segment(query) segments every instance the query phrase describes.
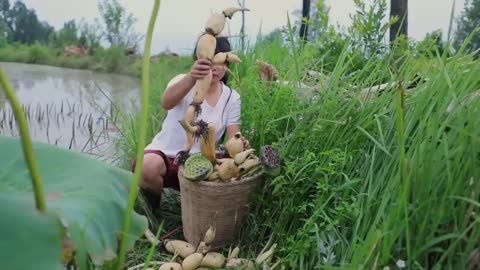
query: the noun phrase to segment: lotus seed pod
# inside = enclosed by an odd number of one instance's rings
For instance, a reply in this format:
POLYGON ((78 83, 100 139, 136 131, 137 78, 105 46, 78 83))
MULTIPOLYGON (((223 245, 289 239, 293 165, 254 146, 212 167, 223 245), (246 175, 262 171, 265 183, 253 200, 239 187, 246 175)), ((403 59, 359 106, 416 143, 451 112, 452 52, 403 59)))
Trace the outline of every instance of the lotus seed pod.
POLYGON ((279 156, 277 152, 274 148, 269 145, 268 145, 261 147, 260 156, 260 161, 262 164, 265 171, 268 175, 275 176, 279 174, 280 172, 280 160, 279 156))
POLYGON ((184 176, 188 179, 194 181, 198 181, 203 180, 208 178, 213 171, 213 166, 211 162, 206 158, 202 155, 197 153, 192 155, 185 161, 184 168, 184 176))

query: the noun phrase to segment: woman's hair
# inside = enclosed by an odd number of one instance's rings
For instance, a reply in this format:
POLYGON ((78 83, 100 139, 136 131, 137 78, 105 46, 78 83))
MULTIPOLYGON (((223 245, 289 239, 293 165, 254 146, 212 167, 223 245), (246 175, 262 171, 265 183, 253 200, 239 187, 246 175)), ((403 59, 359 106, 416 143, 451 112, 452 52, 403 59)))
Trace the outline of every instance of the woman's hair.
MULTIPOLYGON (((219 53, 220 52, 230 52, 231 50, 231 46, 227 38, 228 37, 216 37, 216 43, 215 54, 219 53)), ((227 84, 229 79, 229 75, 226 71, 222 79, 221 80, 226 86, 227 84)), ((193 52, 193 60, 195 61, 197 60, 196 53, 197 46, 195 46, 195 48, 193 52)), ((229 67, 229 63, 227 61, 227 67, 229 67)))

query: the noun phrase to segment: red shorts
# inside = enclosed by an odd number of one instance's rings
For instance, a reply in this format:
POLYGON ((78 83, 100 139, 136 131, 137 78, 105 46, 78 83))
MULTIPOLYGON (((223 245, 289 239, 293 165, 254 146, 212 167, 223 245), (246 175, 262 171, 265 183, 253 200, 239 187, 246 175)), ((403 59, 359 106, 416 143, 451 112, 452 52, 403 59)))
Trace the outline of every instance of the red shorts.
MULTIPOLYGON (((178 168, 178 167, 174 162, 175 158, 173 157, 167 157, 162 151, 158 150, 145 150, 144 153, 145 154, 151 153, 156 154, 162 157, 166 166, 166 174, 163 178, 164 182, 163 183, 163 187, 166 188, 173 188, 177 190, 179 190, 178 168)), ((134 159, 132 166, 132 172, 136 171, 135 170, 136 164, 136 159, 134 159)))
MULTIPOLYGON (((166 166, 166 174, 163 178, 164 182, 163 183, 163 187, 166 188, 173 188, 177 190, 180 190, 178 175, 178 165, 174 163, 175 158, 173 157, 167 157, 162 151, 158 150, 145 150, 144 153, 145 154, 151 153, 156 154, 162 157, 166 166)), ((132 172, 136 171, 135 170, 136 164, 136 159, 134 159, 132 166, 132 172)), ((218 154, 217 152, 216 157, 217 158, 222 158, 226 157, 226 155, 218 154)))

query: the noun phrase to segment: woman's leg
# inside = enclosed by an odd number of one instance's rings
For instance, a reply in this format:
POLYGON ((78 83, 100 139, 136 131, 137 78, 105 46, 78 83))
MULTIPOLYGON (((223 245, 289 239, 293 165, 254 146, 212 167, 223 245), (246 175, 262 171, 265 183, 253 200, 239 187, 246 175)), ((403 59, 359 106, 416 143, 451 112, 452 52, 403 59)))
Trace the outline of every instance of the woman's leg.
POLYGON ((162 156, 156 153, 144 153, 144 159, 142 171, 142 175, 140 185, 141 188, 149 191, 159 196, 161 195, 164 184, 164 178, 167 170, 165 162, 162 156))

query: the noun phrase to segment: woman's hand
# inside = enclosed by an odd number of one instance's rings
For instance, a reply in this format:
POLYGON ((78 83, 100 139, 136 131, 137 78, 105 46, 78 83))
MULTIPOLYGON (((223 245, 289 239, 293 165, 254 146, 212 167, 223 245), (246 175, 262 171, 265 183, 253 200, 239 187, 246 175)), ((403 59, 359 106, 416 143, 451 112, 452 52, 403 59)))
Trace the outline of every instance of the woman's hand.
POLYGON ((207 74, 208 75, 212 67, 212 65, 210 61, 206 59, 197 59, 192 66, 190 73, 189 71, 190 76, 196 80, 204 78, 207 74))
POLYGON ((251 148, 250 144, 248 140, 242 137, 243 145, 244 145, 244 149, 249 149, 251 148))
POLYGON ((211 69, 212 65, 210 61, 205 59, 200 59, 195 61, 191 68, 190 72, 180 80, 168 86, 164 93, 162 97, 161 103, 162 109, 169 110, 175 107, 185 96, 191 89, 195 85, 196 80, 204 78, 208 74, 211 69))

